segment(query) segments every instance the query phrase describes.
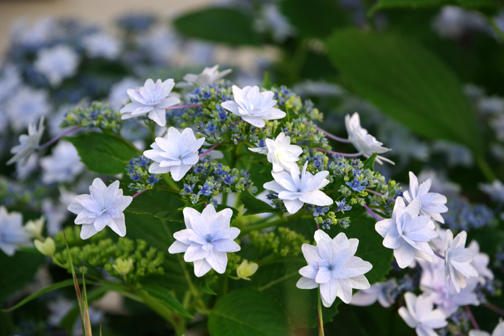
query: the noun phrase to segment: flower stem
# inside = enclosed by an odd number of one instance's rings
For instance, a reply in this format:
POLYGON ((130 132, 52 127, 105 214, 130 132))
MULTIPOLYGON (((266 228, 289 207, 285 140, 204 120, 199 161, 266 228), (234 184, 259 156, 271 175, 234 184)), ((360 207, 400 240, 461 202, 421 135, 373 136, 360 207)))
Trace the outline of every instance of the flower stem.
POLYGON ((200 153, 199 158, 202 158, 203 157, 208 153, 217 147, 220 144, 216 144, 214 145, 207 150, 201 154, 200 153))
POLYGON ((363 205, 366 210, 378 221, 381 221, 382 220, 378 215, 374 213, 372 209, 368 206, 366 205, 368 204, 365 204, 363 205))
POLYGON ((495 21, 493 17, 489 16, 487 16, 487 19, 497 35, 498 35, 501 40, 504 41, 504 33, 500 28, 495 21))
POLYGON ((496 179, 497 179, 495 175, 492 170, 488 164, 482 156, 477 156, 476 160, 479 167, 481 171, 487 180, 488 182, 492 182, 496 179))
POLYGON ((350 143, 350 140, 344 138, 338 137, 330 133, 315 125, 314 126, 317 130, 322 132, 323 133, 328 137, 339 142, 346 143, 350 143))
POLYGON ((173 110, 187 108, 201 107, 203 105, 199 104, 185 104, 187 105, 182 105, 172 106, 164 109, 167 110, 173 110))
POLYGON ((438 257, 444 260, 445 258, 445 257, 435 250, 433 249, 434 254, 438 257))
POLYGON ((480 329, 470 309, 468 305, 467 304, 464 308, 475 330, 480 330, 480 329))
POLYGON ((322 309, 321 298, 320 290, 320 286, 319 284, 318 295, 318 320, 319 336, 323 336, 325 335, 324 332, 322 309))
MULTIPOLYGON (((381 197, 385 197, 386 196, 382 194, 373 190, 369 189, 366 189, 364 190, 370 193, 374 194, 381 197)), ((387 197, 387 199, 392 200, 390 201, 395 202, 395 199, 390 197, 387 197)))
POLYGON ((145 190, 142 190, 138 192, 132 196, 133 199, 146 191, 147 191, 147 189, 143 189, 145 190))
POLYGON ((46 148, 60 140, 63 137, 71 133, 80 128, 82 127, 80 126, 75 126, 73 127, 59 135, 55 137, 46 143, 38 147, 38 150, 42 150, 46 148))
POLYGON ((488 302, 485 303, 486 307, 498 314, 502 316, 504 316, 504 310, 488 302))
POLYGON ((333 151, 329 151, 321 148, 316 148, 316 150, 317 150, 331 154, 335 154, 339 156, 350 157, 358 157, 362 155, 362 153, 342 153, 333 151))

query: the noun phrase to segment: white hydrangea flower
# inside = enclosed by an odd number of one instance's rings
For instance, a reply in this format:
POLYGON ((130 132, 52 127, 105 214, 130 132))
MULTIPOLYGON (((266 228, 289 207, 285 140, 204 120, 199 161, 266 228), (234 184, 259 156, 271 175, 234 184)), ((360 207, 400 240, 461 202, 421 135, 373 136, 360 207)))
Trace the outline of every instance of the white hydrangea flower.
MULTIPOLYGON (((346 115, 345 120, 345 124, 348 135, 350 141, 359 152, 367 158, 368 158, 375 153, 385 153, 391 150, 382 146, 383 144, 377 140, 374 136, 370 135, 367 130, 361 127, 359 114, 356 111, 352 116, 346 115)), ((394 164, 394 162, 382 156, 378 155, 375 160, 382 165, 382 160, 394 164)))
POLYGON ((64 79, 72 76, 75 74, 80 61, 78 54, 70 47, 66 45, 59 45, 51 48, 40 50, 37 56, 37 58, 34 64, 36 70, 47 77, 49 83, 53 86, 59 85, 64 79))
POLYGON ((68 206, 68 210, 77 215, 74 223, 82 226, 80 237, 83 239, 87 239, 108 226, 116 233, 123 238, 126 234, 125 217, 123 211, 129 206, 133 199, 131 196, 123 196, 123 191, 119 187, 119 181, 115 181, 107 187, 100 178, 95 178, 92 184, 89 188, 90 194, 79 195, 75 197, 75 201, 68 206))
POLYGON ((38 131, 35 124, 30 124, 28 128, 28 135, 23 134, 19 136, 19 140, 20 144, 15 146, 11 149, 11 153, 15 155, 6 163, 9 165, 21 160, 28 158, 39 146, 40 141, 44 131, 44 117, 42 117, 39 123, 38 131))
POLYGON ((383 220, 376 223, 375 228, 378 233, 384 238, 383 245, 386 247, 394 250, 394 256, 400 268, 406 268, 414 261, 415 257, 432 261, 433 251, 428 242, 439 235, 435 230, 435 224, 431 221, 429 216, 419 216, 420 206, 420 201, 415 199, 406 207, 402 197, 397 197, 393 211, 392 218, 383 220))
POLYGON ((149 168, 150 173, 158 174, 171 173, 172 177, 175 181, 181 180, 193 165, 199 161, 198 151, 204 143, 205 138, 196 139, 192 129, 186 127, 181 134, 175 127, 170 127, 165 137, 157 137, 151 146, 153 149, 145 151, 144 155, 154 161, 149 168))
POLYGON ((175 84, 173 79, 168 79, 163 82, 159 79, 155 82, 151 79, 146 79, 144 86, 138 89, 128 89, 127 92, 132 102, 124 106, 119 112, 123 113, 122 119, 128 119, 147 114, 150 119, 154 121, 160 126, 166 126, 166 109, 181 102, 179 99, 170 95, 171 92, 175 84))
POLYGON ((59 141, 57 145, 53 148, 52 155, 48 157, 45 157, 40 160, 40 164, 42 168, 42 181, 46 184, 57 182, 72 182, 76 176, 84 170, 85 166, 80 160, 78 153, 74 146, 70 143, 65 141, 59 141))
POLYGON ((234 100, 221 103, 221 106, 236 115, 241 117, 245 121, 253 125, 253 126, 261 128, 265 126, 265 121, 268 120, 280 119, 286 116, 286 113, 274 107, 277 101, 273 99, 274 93, 270 91, 266 91, 260 92, 259 86, 247 86, 242 89, 234 85, 232 86, 234 100))
POLYGON ((216 82, 228 74, 232 72, 232 70, 228 69, 220 72, 218 71, 219 65, 216 65, 212 67, 207 67, 199 74, 186 74, 183 79, 187 82, 182 82, 177 85, 179 87, 194 87, 194 85, 203 86, 207 86, 211 84, 216 82))
POLYGON ((101 57, 112 60, 117 58, 121 51, 121 44, 119 40, 113 36, 103 32, 98 32, 84 37, 82 43, 88 55, 93 58, 96 57, 101 57))
POLYGON ((217 212, 212 204, 208 204, 201 213, 194 209, 187 207, 183 209, 184 220, 187 228, 177 232, 173 235, 176 240, 167 250, 172 254, 184 252, 184 260, 187 262, 194 262, 194 271, 196 276, 200 277, 207 273, 212 268, 217 272, 221 274, 225 272, 228 260, 227 256, 227 252, 235 252, 240 251, 240 246, 233 240, 238 237, 240 230, 235 227, 230 227, 230 221, 233 214, 232 209, 227 209, 217 212))
POLYGON ((128 93, 127 95, 127 90, 132 87, 137 87, 142 84, 136 79, 131 77, 126 77, 112 86, 110 90, 109 97, 108 95, 107 101, 116 111, 126 104, 129 98, 128 93))
POLYGON ((470 264, 475 268, 479 275, 479 283, 484 284, 489 280, 493 280, 494 276, 493 272, 488 268, 488 266, 490 259, 488 255, 484 253, 480 253, 480 249, 479 245, 477 241, 473 240, 469 245, 468 248, 474 252, 474 255, 470 264))
POLYGON ((445 275, 446 279, 450 279, 454 285, 457 292, 460 292, 460 288, 465 288, 467 284, 466 278, 473 277, 478 277, 478 273, 474 267, 470 264, 475 253, 472 249, 465 248, 467 233, 464 231, 460 232, 454 239, 451 230, 447 230, 446 235, 445 266, 445 275))
POLYGON ((22 217, 21 213, 15 212, 8 213, 4 206, 0 206, 0 249, 9 256, 13 256, 16 250, 19 246, 28 246, 30 243, 30 238, 28 233, 22 225, 23 223, 22 217))
POLYGON ((415 296, 412 292, 408 292, 404 295, 406 303, 406 307, 401 307, 398 312, 409 327, 414 328, 418 336, 434 336, 439 335, 433 330, 447 326, 446 316, 438 309, 433 310, 433 303, 429 296, 415 296))
POLYGON ((304 152, 300 146, 290 144, 290 137, 286 136, 284 132, 280 132, 280 133, 275 140, 270 139, 266 139, 265 143, 268 149, 267 157, 268 161, 272 163, 273 167, 273 172, 280 172, 284 170, 289 171, 298 170, 298 166, 296 162, 299 160, 299 156, 304 152))
POLYGON ((0 73, 0 102, 9 97, 13 92, 22 82, 20 74, 16 66, 8 63, 2 66, 0 73))
POLYGON ((395 302, 394 298, 390 295, 392 290, 397 286, 397 282, 393 279, 382 283, 376 283, 372 285, 369 289, 359 290, 352 298, 350 304, 358 306, 367 306, 371 305, 377 301, 382 307, 387 308, 391 306, 395 302))
POLYGON ((318 172, 315 176, 306 171, 308 162, 304 163, 303 172, 299 175, 299 169, 294 169, 289 172, 285 171, 277 172, 271 172, 274 180, 264 184, 264 188, 278 193, 278 198, 283 200, 286 208, 289 213, 293 214, 300 210, 305 203, 321 206, 331 205, 334 201, 323 192, 319 190, 328 184, 329 180, 325 179, 330 172, 324 171, 318 172))
POLYGON ((445 205, 448 199, 442 194, 429 192, 431 185, 431 180, 429 179, 419 185, 418 180, 414 173, 409 172, 410 183, 410 187, 409 191, 405 191, 403 194, 404 199, 410 204, 416 198, 420 203, 420 213, 430 216, 433 219, 444 224, 444 220, 440 213, 444 213, 448 211, 448 209, 445 205))
POLYGON ((48 93, 43 90, 37 90, 24 86, 17 90, 13 96, 6 102, 5 111, 9 116, 11 126, 16 132, 20 132, 26 128, 29 124, 34 123, 41 117, 47 115, 51 111, 51 107, 49 103, 48 93))
POLYGON ((259 147, 255 148, 248 148, 249 150, 256 153, 261 154, 267 155, 268 153, 268 147, 266 146, 266 142, 262 139, 258 141, 257 146, 259 147))
POLYGON ((337 297, 347 304, 351 301, 353 288, 360 289, 366 289, 370 288, 370 284, 364 274, 372 269, 371 263, 364 261, 360 258, 355 256, 359 242, 358 239, 348 239, 344 233, 339 233, 333 240, 323 230, 316 230, 314 237, 317 245, 302 244, 302 251, 308 265, 298 270, 302 277, 297 283, 296 286, 301 289, 311 289, 319 287, 322 301, 325 307, 330 307, 337 297))
POLYGON ((504 185, 501 181, 497 180, 495 180, 490 184, 482 184, 484 183, 479 184, 479 188, 495 201, 502 203, 504 203, 504 185))
POLYGON ((504 336, 504 321, 501 319, 498 324, 493 331, 491 335, 490 333, 480 330, 470 330, 469 332, 469 336, 504 336))

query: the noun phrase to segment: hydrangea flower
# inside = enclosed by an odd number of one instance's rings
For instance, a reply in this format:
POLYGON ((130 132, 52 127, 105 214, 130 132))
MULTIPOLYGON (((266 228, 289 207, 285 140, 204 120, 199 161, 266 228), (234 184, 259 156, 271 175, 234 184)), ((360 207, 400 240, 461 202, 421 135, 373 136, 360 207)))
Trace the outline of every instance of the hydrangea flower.
POLYGON ((273 172, 279 172, 285 170, 287 171, 298 170, 298 166, 296 162, 299 160, 299 156, 304 152, 300 146, 290 144, 290 137, 286 136, 284 132, 280 132, 280 133, 275 140, 270 139, 266 139, 266 145, 268 149, 267 160, 272 163, 273 167, 273 172))
POLYGON ((187 262, 194 262, 194 272, 197 277, 201 277, 213 268, 217 272, 221 274, 225 272, 228 260, 227 256, 227 252, 236 252, 240 250, 240 246, 234 241, 238 236, 240 232, 239 228, 230 227, 230 221, 233 213, 231 209, 227 209, 217 212, 212 204, 208 204, 201 213, 194 209, 187 207, 183 209, 183 212, 186 229, 174 233, 175 242, 169 247, 168 251, 172 254, 184 252, 184 260, 187 262))
POLYGON ((447 326, 446 316, 438 309, 433 310, 433 303, 429 296, 415 296, 412 292, 407 292, 405 295, 406 307, 401 307, 398 312, 409 327, 414 328, 418 336, 434 336, 439 335, 433 330, 447 326))
POLYGON ((504 321, 501 319, 500 321, 493 331, 491 335, 490 333, 480 330, 470 330, 469 332, 469 336, 503 336, 504 334, 504 321))
POLYGON ((16 132, 22 132, 29 124, 34 123, 41 117, 47 115, 51 111, 51 107, 49 103, 48 93, 44 90, 33 89, 29 87, 23 86, 16 90, 14 95, 6 102, 5 112, 9 115, 10 125, 16 132))
POLYGON ((444 223, 444 219, 440 214, 448 211, 448 209, 445 205, 448 199, 442 194, 429 192, 431 185, 431 180, 428 179, 419 185, 418 180, 414 173, 409 172, 410 183, 410 187, 409 191, 405 191, 403 194, 404 199, 410 204, 416 198, 420 203, 420 213, 430 216, 433 219, 441 223, 444 223))
POLYGON ((112 107, 114 110, 118 110, 125 104, 126 104, 129 98, 127 92, 128 88, 140 86, 139 80, 131 77, 127 77, 112 85, 108 98, 106 100, 112 107))
POLYGON ((221 103, 221 106, 236 115, 241 117, 245 121, 253 125, 253 126, 261 128, 265 126, 265 121, 267 120, 280 119, 286 116, 286 113, 274 107, 276 105, 277 101, 273 99, 274 95, 273 91, 268 91, 260 92, 259 86, 247 86, 242 89, 234 85, 232 86, 234 100, 221 103))
POLYGON ((216 82, 228 74, 232 72, 232 70, 228 69, 220 72, 218 71, 219 65, 216 65, 212 67, 207 67, 199 74, 186 74, 183 79, 187 82, 182 82, 177 85, 177 87, 194 87, 194 85, 203 86, 207 86, 211 84, 216 82))
POLYGON ((475 268, 471 265, 471 261, 475 253, 470 249, 465 247, 467 235, 465 231, 460 232, 454 239, 451 230, 447 230, 446 233, 445 266, 445 273, 446 279, 450 279, 454 285, 457 292, 460 292, 460 288, 465 288, 467 284, 466 278, 471 277, 477 277, 478 273, 475 268))
POLYGON ((51 156, 42 158, 40 162, 43 171, 42 180, 44 183, 48 184, 56 182, 72 182, 77 174, 81 173, 85 169, 84 164, 80 160, 78 153, 74 146, 68 142, 64 141, 59 141, 57 145, 53 149, 51 156))
POLYGON ((40 120, 38 130, 35 124, 30 124, 28 128, 28 135, 23 134, 19 136, 19 140, 20 144, 15 146, 11 149, 11 153, 15 155, 6 163, 9 165, 21 160, 24 160, 30 156, 38 147, 45 128, 44 127, 44 116, 40 120))
MULTIPOLYGON (((352 116, 346 115, 345 120, 345 124, 348 135, 350 141, 359 152, 367 158, 376 153, 384 153, 391 150, 382 146, 383 144, 377 140, 374 136, 370 135, 367 130, 361 127, 359 115, 356 111, 352 116)), ((394 164, 394 162, 382 156, 378 155, 375 160, 382 165, 382 160, 394 164)))
POLYGON ((348 239, 344 233, 340 233, 332 240, 328 234, 321 230, 316 230, 314 237, 317 245, 302 244, 302 251, 308 265, 298 270, 302 277, 297 283, 296 286, 301 289, 311 289, 319 287, 322 301, 325 307, 330 307, 338 296, 344 302, 348 304, 352 297, 352 288, 361 289, 366 289, 370 288, 370 284, 364 274, 372 269, 371 263, 364 261, 360 258, 355 256, 359 242, 358 239, 348 239))
POLYGON ((73 76, 76 72, 80 60, 78 55, 71 47, 64 45, 59 45, 57 46, 39 51, 37 58, 34 64, 36 70, 46 76, 49 82, 53 86, 58 86, 65 78, 73 76))
POLYGON ((154 161, 149 168, 149 173, 158 174, 171 173, 172 177, 175 181, 181 180, 193 165, 199 161, 198 151, 204 143, 205 138, 196 139, 192 129, 186 127, 181 134, 175 127, 169 127, 166 137, 157 137, 151 146, 153 149, 144 152, 144 156, 154 161))
POLYGON ((332 204, 333 200, 323 192, 319 190, 328 184, 329 180, 325 179, 329 173, 328 171, 322 171, 314 175, 306 171, 308 162, 304 163, 303 172, 299 175, 299 169, 294 169, 289 172, 285 171, 277 172, 271 172, 274 180, 264 184, 264 188, 278 193, 278 198, 282 199, 288 212, 293 214, 300 210, 304 203, 321 206, 327 206, 332 204))
POLYGON ((83 239, 87 239, 108 226, 116 233, 123 238, 126 234, 125 217, 123 211, 129 206, 133 199, 131 196, 123 196, 123 191, 119 187, 119 181, 115 181, 107 187, 100 178, 95 178, 92 184, 89 188, 90 194, 79 195, 75 197, 75 201, 68 206, 68 210, 77 215, 74 223, 82 226, 80 237, 83 239))
POLYGON ((479 184, 479 188, 495 201, 502 203, 504 203, 504 185, 502 182, 498 180, 494 180, 491 184, 479 184))
POLYGON ((350 304, 358 306, 369 306, 378 301, 382 307, 387 308, 391 306, 395 302, 394 298, 390 295, 393 288, 397 287, 396 281, 392 279, 382 283, 376 283, 372 285, 369 289, 359 290, 352 298, 350 304))
POLYGON ((102 32, 98 32, 84 37, 83 41, 83 45, 86 50, 87 54, 91 57, 101 57, 112 60, 117 58, 121 51, 121 44, 119 40, 113 36, 102 32))
POLYGON ((402 197, 397 197, 393 211, 392 218, 379 221, 375 226, 376 231, 384 238, 383 245, 388 248, 394 249, 394 256, 400 268, 406 268, 414 261, 415 257, 432 261, 433 251, 428 242, 439 235, 435 230, 435 224, 431 221, 429 216, 419 216, 420 206, 420 201, 415 199, 406 207, 402 197))
POLYGON ((4 206, 0 206, 0 248, 3 252, 9 256, 13 256, 16 250, 19 246, 26 246, 30 244, 30 237, 28 233, 22 225, 23 224, 22 217, 21 213, 13 212, 9 214, 4 206))
POLYGON ((128 119, 147 114, 150 119, 154 121, 160 126, 166 126, 166 108, 173 106, 179 103, 179 99, 170 95, 171 92, 175 84, 173 79, 168 79, 163 82, 159 79, 155 82, 151 79, 146 79, 144 86, 138 89, 128 89, 127 92, 132 102, 124 106, 119 112, 123 113, 122 119, 128 119))
POLYGON ((479 245, 477 241, 474 240, 469 244, 468 248, 474 252, 474 255, 470 264, 475 268, 479 275, 479 283, 484 284, 489 280, 493 280, 494 276, 493 272, 488 268, 488 266, 490 259, 488 255, 484 253, 480 253, 480 249, 479 245))
POLYGON ((268 153, 268 147, 266 146, 266 142, 262 139, 258 141, 257 146, 259 147, 255 148, 248 148, 249 150, 256 153, 261 154, 267 155, 268 153))

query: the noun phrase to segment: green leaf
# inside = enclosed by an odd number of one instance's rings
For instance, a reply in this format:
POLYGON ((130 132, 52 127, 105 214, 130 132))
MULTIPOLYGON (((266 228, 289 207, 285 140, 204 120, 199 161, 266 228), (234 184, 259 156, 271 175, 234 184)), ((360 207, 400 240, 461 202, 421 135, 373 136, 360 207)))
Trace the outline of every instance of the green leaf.
POLYGON ((312 0, 308 1, 302 0, 283 0, 280 4, 280 8, 282 12, 287 18, 290 23, 295 26, 299 34, 306 37, 311 37, 324 38, 331 34, 333 30, 351 24, 351 21, 346 11, 339 6, 337 1, 329 0, 312 0))
POLYGON ((139 155, 136 151, 121 140, 111 135, 94 132, 89 132, 73 137, 66 137, 63 139, 70 142, 75 146, 82 161, 89 170, 99 174, 112 175, 124 173, 130 159, 139 155))
POLYGON ((376 153, 374 153, 374 154, 364 161, 364 164, 363 169, 369 169, 373 171, 374 171, 374 165, 376 158, 378 154, 376 153))
POLYGON ((21 251, 17 251, 13 256, 8 256, 2 252, 0 252, 0 263, 2 271, 2 275, 0 278, 0 302, 1 302, 32 281, 39 267, 44 263, 45 257, 38 253, 30 253, 21 251))
POLYGON ((280 304, 276 301, 267 295, 258 291, 249 289, 244 289, 231 292, 220 300, 211 311, 209 315, 208 328, 211 336, 271 336, 288 335, 288 317, 280 304))
POLYGON ((173 23, 176 29, 182 34, 191 37, 234 45, 260 45, 261 41, 261 36, 254 30, 254 20, 252 16, 241 11, 229 8, 219 7, 217 8, 209 8, 189 13, 177 18, 173 23))
MULTIPOLYGON (((75 322, 79 316, 79 306, 77 302, 61 320, 60 325, 62 327, 71 335, 75 322)), ((87 298, 87 303, 89 304, 96 300, 97 300, 104 296, 111 288, 104 286, 99 287, 95 288, 88 293, 87 298)))
POLYGON ((136 197, 126 210, 126 212, 140 214, 149 215, 164 219, 167 219, 171 217, 176 218, 177 209, 184 206, 185 204, 178 196, 164 189, 150 189, 136 197))
POLYGON ((340 71, 342 80, 353 90, 376 105, 382 112, 402 123, 418 134, 435 139, 445 139, 463 144, 477 153, 481 153, 483 147, 475 116, 470 103, 462 92, 460 83, 452 72, 434 55, 416 43, 394 35, 362 32, 352 29, 335 32, 326 42, 329 58, 340 71))
POLYGON ((369 14, 372 14, 378 10, 385 9, 408 8, 412 8, 439 7, 450 4, 457 5, 467 8, 487 8, 494 9, 498 8, 498 4, 493 0, 425 0, 380 0, 370 9, 369 14))
POLYGON ((269 76, 269 72, 267 71, 265 71, 263 80, 262 85, 263 88, 268 90, 272 88, 273 85, 271 81, 269 76))
POLYGON ((240 199, 243 203, 245 208, 247 210, 245 214, 250 215, 275 211, 275 209, 268 204, 258 199, 249 193, 247 192, 242 192, 240 195, 240 199))
POLYGON ((152 297, 156 299, 164 304, 171 309, 180 314, 188 318, 192 319, 194 317, 190 313, 186 311, 180 302, 174 297, 164 288, 157 285, 148 285, 143 288, 148 292, 148 294, 152 297))

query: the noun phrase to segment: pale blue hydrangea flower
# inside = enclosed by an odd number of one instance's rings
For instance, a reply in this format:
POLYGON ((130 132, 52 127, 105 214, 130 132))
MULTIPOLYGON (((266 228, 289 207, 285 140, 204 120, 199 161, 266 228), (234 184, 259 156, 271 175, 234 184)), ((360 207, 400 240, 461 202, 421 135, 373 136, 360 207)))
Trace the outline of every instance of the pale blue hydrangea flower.
POLYGON ((20 132, 26 128, 29 124, 34 123, 41 117, 47 115, 51 110, 51 106, 49 103, 48 93, 46 91, 33 89, 29 87, 23 86, 16 90, 15 94, 6 102, 5 111, 9 115, 10 125, 16 132, 20 132))
POLYGON ((27 159, 38 147, 45 128, 44 127, 44 117, 42 117, 40 121, 38 129, 35 124, 30 124, 28 128, 28 135, 23 134, 19 136, 19 140, 20 144, 12 148, 11 153, 15 155, 7 162, 8 165, 12 164, 18 161, 27 159))
POLYGON ((269 162, 273 164, 273 172, 289 171, 294 170, 298 170, 297 160, 299 160, 299 156, 303 153, 303 149, 299 146, 295 145, 291 145, 291 140, 289 136, 286 136, 284 132, 280 132, 280 133, 275 140, 270 139, 266 139, 266 145, 268 149, 267 158, 269 162))
POLYGON ((68 142, 64 141, 59 141, 57 145, 53 148, 51 156, 45 157, 40 160, 40 164, 42 168, 42 181, 47 184, 58 182, 72 182, 76 176, 84 170, 84 164, 80 160, 78 153, 74 146, 68 142))
POLYGON ((234 241, 238 236, 240 232, 239 228, 230 227, 230 221, 233 214, 232 209, 227 209, 217 212, 212 204, 208 204, 201 214, 197 210, 188 207, 184 208, 183 212, 186 229, 174 233, 175 242, 170 246, 168 251, 172 254, 184 252, 184 260, 187 262, 194 262, 194 272, 197 277, 201 277, 212 269, 221 274, 225 272, 228 260, 227 256, 227 252, 236 252, 240 250, 240 246, 234 241))
POLYGON ((111 35, 103 32, 99 32, 87 36, 83 39, 82 43, 88 55, 93 58, 96 57, 101 57, 112 60, 117 58, 121 51, 121 43, 118 39, 111 35))
POLYGON ((218 81, 228 74, 233 70, 229 69, 222 71, 218 71, 219 65, 214 65, 216 66, 204 68, 204 70, 199 74, 186 74, 183 79, 186 82, 182 82, 176 85, 178 86, 176 87, 193 88, 197 85, 200 86, 207 86, 218 81))
POLYGON ((432 183, 430 179, 428 179, 419 185, 418 180, 414 173, 410 172, 409 171, 410 185, 409 191, 405 191, 403 194, 405 200, 409 203, 416 199, 420 202, 420 213, 429 216, 433 219, 444 224, 444 220, 441 214, 447 212, 448 208, 446 207, 447 197, 441 194, 429 192, 432 183))
POLYGON ((10 256, 14 255, 16 249, 20 246, 28 246, 30 243, 30 238, 28 233, 22 225, 23 224, 22 217, 21 213, 14 212, 8 213, 4 206, 0 206, 0 249, 6 254, 10 256))
POLYGON ((59 45, 54 47, 40 50, 37 56, 37 58, 34 64, 36 70, 47 77, 49 83, 53 86, 59 85, 64 79, 72 76, 76 73, 80 60, 78 54, 70 47, 66 45, 59 45))
POLYGON ((478 271, 472 266, 471 261, 475 254, 473 250, 465 247, 467 237, 467 233, 464 231, 460 232, 454 239, 451 230, 447 230, 446 233, 445 265, 445 275, 446 279, 450 279, 455 287, 456 291, 459 292, 461 288, 465 288, 467 284, 466 278, 473 277, 478 277, 478 271))
POLYGON ((413 293, 409 292, 405 294, 406 307, 401 307, 398 312, 408 326, 415 329, 418 336, 433 336, 438 335, 433 329, 443 328, 449 324, 446 321, 446 316, 438 309, 433 310, 433 303, 429 296, 415 296, 413 293))
POLYGON ((126 234, 125 217, 123 211, 129 206, 133 199, 131 196, 123 196, 123 191, 119 187, 119 181, 115 181, 107 187, 100 178, 95 178, 92 184, 89 188, 90 194, 79 195, 75 197, 75 201, 68 206, 68 210, 77 215, 75 220, 75 224, 83 226, 80 235, 82 239, 87 239, 108 226, 116 233, 123 238, 126 234))

